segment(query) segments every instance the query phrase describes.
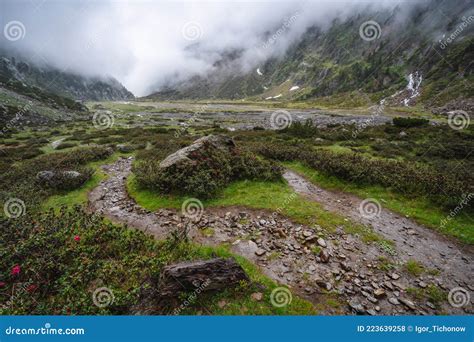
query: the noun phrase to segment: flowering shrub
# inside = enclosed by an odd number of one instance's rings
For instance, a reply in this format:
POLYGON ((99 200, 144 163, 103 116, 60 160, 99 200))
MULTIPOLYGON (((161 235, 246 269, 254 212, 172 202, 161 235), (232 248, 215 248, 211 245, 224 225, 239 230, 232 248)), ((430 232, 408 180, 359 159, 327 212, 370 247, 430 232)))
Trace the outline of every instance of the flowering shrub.
POLYGON ((182 247, 169 245, 168 242, 159 242, 141 232, 106 223, 98 216, 87 214, 78 207, 71 210, 62 209, 59 213, 50 212, 35 216, 26 215, 16 219, 0 219, 0 257, 0 314, 125 314, 136 303, 142 282, 149 277, 159 275, 160 268, 168 262, 186 257, 182 247), (106 287, 112 291, 115 300, 109 306, 101 308, 93 303, 93 291, 100 287, 106 287))

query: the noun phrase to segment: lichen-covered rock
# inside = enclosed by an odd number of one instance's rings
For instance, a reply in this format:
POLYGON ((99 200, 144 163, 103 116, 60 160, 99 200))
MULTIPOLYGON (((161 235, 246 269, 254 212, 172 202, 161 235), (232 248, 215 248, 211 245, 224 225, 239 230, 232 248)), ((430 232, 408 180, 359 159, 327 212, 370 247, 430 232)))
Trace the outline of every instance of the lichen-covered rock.
POLYGON ((61 170, 57 171, 51 170, 44 170, 37 173, 36 178, 38 182, 42 187, 58 189, 59 190, 71 190, 76 188, 82 185, 86 181, 90 178, 93 172, 91 169, 85 169, 80 172, 73 170, 61 170))

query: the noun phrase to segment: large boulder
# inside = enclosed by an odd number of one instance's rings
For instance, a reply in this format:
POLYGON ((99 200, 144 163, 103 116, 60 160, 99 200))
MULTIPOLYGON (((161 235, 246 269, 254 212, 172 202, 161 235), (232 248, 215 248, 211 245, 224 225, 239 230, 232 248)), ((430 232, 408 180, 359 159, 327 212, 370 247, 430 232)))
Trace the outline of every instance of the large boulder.
POLYGON ((74 189, 81 185, 91 177, 92 171, 86 169, 84 173, 73 170, 45 170, 37 173, 36 178, 39 184, 44 187, 66 190, 74 189))
POLYGON ((165 158, 160 164, 159 167, 165 169, 171 166, 191 161, 190 157, 193 152, 197 152, 205 147, 210 148, 208 147, 214 148, 220 150, 224 152, 232 152, 236 147, 234 142, 232 138, 220 135, 208 135, 197 140, 191 145, 179 150, 165 158))
POLYGON ((50 182, 54 180, 55 178, 62 177, 69 179, 76 179, 81 177, 82 175, 80 172, 71 170, 72 171, 53 171, 47 170, 43 171, 39 171, 36 176, 39 182, 50 182))

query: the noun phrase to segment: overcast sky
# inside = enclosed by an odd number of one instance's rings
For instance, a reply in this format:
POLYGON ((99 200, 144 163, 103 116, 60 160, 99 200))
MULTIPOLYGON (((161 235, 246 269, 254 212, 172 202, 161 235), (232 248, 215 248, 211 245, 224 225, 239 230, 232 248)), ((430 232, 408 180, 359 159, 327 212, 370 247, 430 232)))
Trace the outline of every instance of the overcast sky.
POLYGON ((87 75, 112 75, 138 96, 145 95, 171 79, 178 79, 197 73, 204 73, 210 70, 214 62, 219 59, 222 53, 236 48, 244 50, 243 68, 252 68, 268 55, 284 52, 289 43, 298 38, 307 27, 316 24, 324 27, 337 16, 343 17, 363 7, 377 3, 377 6, 394 7, 397 1, 262 1, 97 1, 1 0, 0 11, 2 29, 14 20, 20 22, 24 28, 24 38, 10 41, 2 35, 1 44, 3 48, 18 50, 36 60, 87 75), (278 39, 268 45, 268 34, 273 35, 278 32, 278 39))

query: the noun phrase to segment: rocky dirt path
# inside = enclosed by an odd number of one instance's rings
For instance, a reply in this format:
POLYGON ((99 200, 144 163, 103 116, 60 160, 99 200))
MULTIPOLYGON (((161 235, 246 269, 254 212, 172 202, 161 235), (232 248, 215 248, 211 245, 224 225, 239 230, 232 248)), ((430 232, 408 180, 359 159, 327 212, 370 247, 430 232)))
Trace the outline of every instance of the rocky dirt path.
POLYGON ((112 164, 102 166, 103 171, 107 174, 108 178, 100 183, 99 186, 92 190, 89 194, 89 209, 96 213, 102 214, 112 220, 113 222, 125 224, 153 235, 158 239, 164 239, 171 231, 171 227, 166 226, 160 216, 145 209, 139 206, 133 201, 128 196, 125 185, 126 179, 131 171, 131 166, 133 158, 121 158, 112 164))
MULTIPOLYGON (((451 252, 443 257, 444 250, 435 249, 439 255, 435 257, 431 247, 427 249, 427 266, 438 269, 440 273, 436 275, 423 274, 417 278, 404 271, 400 261, 425 255, 422 250, 427 248, 425 242, 416 252, 407 247, 411 243, 417 248, 417 240, 412 240, 413 235, 423 241, 424 228, 405 222, 397 226, 400 230, 405 223, 418 234, 407 234, 407 246, 403 246, 402 231, 396 236, 384 235, 385 219, 375 229, 383 235, 394 239, 400 256, 389 255, 376 244, 364 244, 357 235, 347 234, 341 227, 333 233, 328 233, 318 226, 306 226, 297 224, 286 218, 266 211, 240 207, 212 208, 188 212, 164 209, 152 213, 137 205, 126 193, 125 181, 131 169, 132 158, 121 158, 112 164, 102 166, 109 177, 89 194, 90 210, 101 213, 113 221, 147 232, 160 239, 177 229, 182 231, 186 226, 189 235, 195 242, 210 245, 228 244, 233 253, 243 256, 257 265, 270 278, 291 288, 293 292, 313 302, 322 314, 363 314, 380 315, 449 313, 454 314, 472 313, 473 308, 471 302, 458 308, 451 305, 445 300, 437 303, 423 296, 415 300, 408 293, 409 287, 423 293, 432 286, 448 291, 454 287, 460 286, 470 291, 474 290, 466 279, 472 274, 472 267, 459 255, 459 262, 450 261, 458 251, 456 246, 436 236, 436 243, 445 243, 451 252), (388 269, 381 267, 381 255, 393 262, 393 268, 388 269)), ((292 173, 286 173, 285 177, 296 192, 323 203, 330 210, 337 209, 332 202, 335 197, 321 196, 322 189, 314 188, 302 178, 292 173)), ((352 211, 343 207, 342 214, 348 214, 352 211)), ((340 202, 349 198, 341 194, 340 202)), ((472 253, 466 257, 470 263, 472 253)), ((394 222, 400 218, 390 218, 394 222)))
POLYGON ((405 262, 413 258, 427 267, 443 270, 447 277, 455 279, 460 283, 470 284, 474 274, 474 248, 470 246, 462 246, 458 243, 442 236, 433 230, 418 224, 412 220, 384 208, 375 199, 362 199, 351 194, 327 191, 311 183, 300 175, 292 171, 287 171, 284 176, 290 186, 298 193, 309 199, 322 203, 326 210, 337 213, 363 225, 372 227, 373 230, 387 239, 394 242, 398 259, 405 262))

